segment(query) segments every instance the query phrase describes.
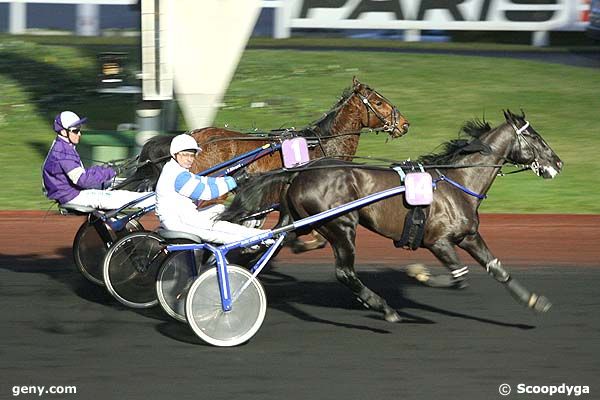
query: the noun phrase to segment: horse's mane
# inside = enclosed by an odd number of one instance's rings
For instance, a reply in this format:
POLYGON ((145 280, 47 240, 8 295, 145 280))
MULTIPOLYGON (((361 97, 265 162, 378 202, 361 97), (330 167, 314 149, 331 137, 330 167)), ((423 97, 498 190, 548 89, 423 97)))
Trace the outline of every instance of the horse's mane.
POLYGON ((335 104, 320 118, 311 123, 306 127, 301 130, 301 132, 307 135, 311 135, 315 133, 320 134, 331 132, 333 127, 333 122, 337 113, 341 107, 348 99, 354 92, 353 87, 346 87, 343 91, 341 96, 335 104))
POLYGON ((473 119, 465 123, 459 131, 459 138, 448 141, 439 146, 443 147, 442 152, 427 154, 419 157, 418 162, 422 164, 434 165, 439 164, 451 164, 461 158, 465 154, 477 152, 485 152, 489 153, 492 150, 478 139, 483 135, 492 129, 489 123, 484 120, 473 119), (463 138, 464 134, 468 138, 463 138))

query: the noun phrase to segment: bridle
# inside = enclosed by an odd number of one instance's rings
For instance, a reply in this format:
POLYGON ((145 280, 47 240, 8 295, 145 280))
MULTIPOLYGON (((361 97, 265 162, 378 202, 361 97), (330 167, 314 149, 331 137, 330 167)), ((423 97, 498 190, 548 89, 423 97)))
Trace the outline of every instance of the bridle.
POLYGON ((356 89, 354 89, 354 93, 359 97, 361 101, 365 106, 367 110, 367 120, 369 120, 369 113, 371 112, 383 123, 383 127, 377 130, 385 132, 390 133, 397 129, 398 120, 399 112, 395 105, 393 107, 392 103, 383 96, 376 91, 369 88, 370 92, 366 97, 356 89), (384 116, 374 108, 369 100, 369 98, 373 93, 377 94, 381 99, 385 100, 388 104, 392 105, 391 120, 392 121, 388 121, 385 116, 384 116))
POLYGON ((510 121, 509 123, 515 131, 520 150, 526 145, 531 151, 533 155, 531 161, 527 162, 529 164, 529 168, 537 175, 539 176, 541 172, 541 166, 538 160, 538 152, 535 146, 534 146, 527 137, 531 135, 528 131, 530 125, 529 121, 525 120, 524 119, 525 123, 522 127, 518 128, 514 122, 510 121))

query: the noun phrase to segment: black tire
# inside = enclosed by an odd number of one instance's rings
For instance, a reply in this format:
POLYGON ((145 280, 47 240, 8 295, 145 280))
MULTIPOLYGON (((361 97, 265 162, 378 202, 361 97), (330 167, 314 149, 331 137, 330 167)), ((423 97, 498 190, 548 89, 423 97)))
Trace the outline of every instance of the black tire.
MULTIPOLYGON (((135 220, 128 221, 124 229, 120 231, 116 232, 109 229, 102 223, 91 223, 88 219, 80 227, 75 236, 73 243, 73 258, 79 272, 87 279, 91 282, 100 286, 104 286, 102 267, 102 261, 112 243, 129 233, 143 230, 143 226, 139 221, 135 220), (111 239, 107 242, 101 238, 98 229, 105 229, 104 236, 111 239)), ((117 215, 118 219, 124 216, 117 215)))
POLYGON ((159 268, 166 257, 166 242, 158 235, 152 232, 141 231, 128 234, 117 241, 108 251, 103 262, 103 276, 107 290, 121 303, 131 308, 149 308, 158 304, 155 287, 155 282, 159 268))

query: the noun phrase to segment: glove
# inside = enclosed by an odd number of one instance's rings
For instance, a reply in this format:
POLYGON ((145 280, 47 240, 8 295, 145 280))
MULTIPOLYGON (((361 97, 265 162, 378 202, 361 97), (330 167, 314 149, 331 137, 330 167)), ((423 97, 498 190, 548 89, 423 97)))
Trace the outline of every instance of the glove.
POLYGON ((111 165, 109 166, 114 172, 115 170, 116 176, 120 176, 122 173, 124 169, 122 166, 116 165, 111 165))
POLYGON ((109 189, 112 187, 114 180, 115 179, 112 179, 105 181, 100 184, 100 188, 98 189, 105 190, 109 189))
POLYGON ((250 176, 243 167, 233 173, 231 176, 235 181, 238 185, 242 184, 249 179, 250 179, 250 176))

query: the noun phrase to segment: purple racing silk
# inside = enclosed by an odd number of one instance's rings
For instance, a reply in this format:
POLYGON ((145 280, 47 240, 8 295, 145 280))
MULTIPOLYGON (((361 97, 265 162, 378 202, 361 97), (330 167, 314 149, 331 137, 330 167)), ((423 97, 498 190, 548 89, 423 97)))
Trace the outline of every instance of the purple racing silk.
POLYGON ((108 167, 96 166, 86 169, 84 167, 74 145, 58 135, 53 143, 44 163, 42 171, 43 187, 45 195, 50 199, 55 200, 61 204, 67 203, 75 198, 83 189, 101 189, 104 183, 112 179, 116 174, 114 170, 108 167))

